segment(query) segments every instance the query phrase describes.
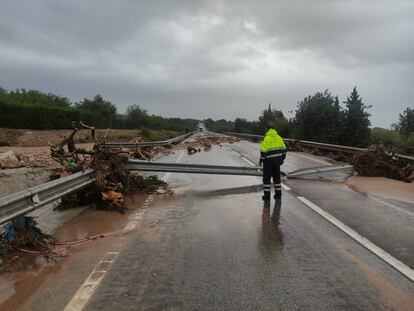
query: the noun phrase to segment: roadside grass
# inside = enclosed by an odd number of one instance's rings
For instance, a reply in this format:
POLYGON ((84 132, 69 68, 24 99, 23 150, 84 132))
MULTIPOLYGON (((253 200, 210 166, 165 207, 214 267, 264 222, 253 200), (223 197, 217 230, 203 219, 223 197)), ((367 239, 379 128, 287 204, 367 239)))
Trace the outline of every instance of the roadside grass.
MULTIPOLYGON (((177 131, 161 130, 149 130, 145 128, 140 130, 110 130, 107 135, 107 139, 108 138, 115 140, 131 140, 139 136, 143 136, 146 140, 153 141, 166 140, 183 134, 177 131)), ((106 130, 98 130, 98 137, 102 137, 105 134, 106 130)))

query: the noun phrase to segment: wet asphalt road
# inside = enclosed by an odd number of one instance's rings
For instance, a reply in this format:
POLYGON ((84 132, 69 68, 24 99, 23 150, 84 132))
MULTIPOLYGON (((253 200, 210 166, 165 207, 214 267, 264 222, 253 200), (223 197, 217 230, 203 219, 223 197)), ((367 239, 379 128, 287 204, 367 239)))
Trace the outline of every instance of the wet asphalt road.
MULTIPOLYGON (((341 175, 334 176, 334 181, 326 180, 331 177, 322 173, 321 175, 308 176, 304 179, 290 179, 285 181, 297 195, 304 196, 359 233, 407 265, 414 269, 414 204, 406 202, 372 197, 353 191, 346 184, 334 182, 341 179, 341 175)), ((306 167, 319 166, 327 162, 320 158, 302 153, 296 153, 290 152, 281 170, 288 172, 306 167)), ((243 141, 230 146, 244 156, 255 162, 258 160, 257 149, 259 144, 243 141)))
MULTIPOLYGON (((268 207, 261 202, 260 179, 252 177, 171 174, 169 182, 174 189, 176 195, 159 198, 147 210, 143 218, 143 223, 159 222, 153 229, 136 233, 127 249, 121 253, 88 304, 85 310, 412 310, 414 305, 414 284, 312 211, 298 200, 294 192, 283 191, 283 201, 279 206, 273 202, 268 207)), ((214 147, 211 151, 183 157, 181 162, 230 165, 247 165, 237 154, 225 148, 214 147)))

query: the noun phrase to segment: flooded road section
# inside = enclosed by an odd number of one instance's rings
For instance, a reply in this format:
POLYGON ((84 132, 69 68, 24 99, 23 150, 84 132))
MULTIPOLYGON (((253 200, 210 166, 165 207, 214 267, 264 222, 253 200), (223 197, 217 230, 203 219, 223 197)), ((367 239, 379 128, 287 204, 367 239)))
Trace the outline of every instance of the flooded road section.
MULTIPOLYGON (((128 246, 119 256, 87 305, 85 310, 411 310, 414 303, 414 285, 390 267, 301 203, 291 191, 284 191, 282 204, 263 205, 258 178, 227 176, 171 174, 169 183, 178 190, 175 195, 155 200, 144 216, 144 223, 158 222, 154 229, 135 234, 128 246)), ((245 165, 238 155, 224 148, 215 147, 209 151, 183 157, 181 162, 230 165, 245 165)))
MULTIPOLYGON (((119 237, 111 237, 62 250, 57 253, 64 257, 27 255, 15 262, 9 270, 0 274, 0 310, 61 310, 90 272, 101 256, 109 249, 113 243, 123 247, 124 236, 120 242, 119 237)), ((148 195, 142 194, 126 197, 131 211, 125 215, 114 211, 102 211, 89 207, 81 207, 59 212, 49 208, 40 209, 33 213, 39 223, 39 227, 45 232, 52 233, 61 241, 71 241, 81 239, 88 236, 116 231, 123 229, 128 221, 129 217, 142 203, 148 195)))

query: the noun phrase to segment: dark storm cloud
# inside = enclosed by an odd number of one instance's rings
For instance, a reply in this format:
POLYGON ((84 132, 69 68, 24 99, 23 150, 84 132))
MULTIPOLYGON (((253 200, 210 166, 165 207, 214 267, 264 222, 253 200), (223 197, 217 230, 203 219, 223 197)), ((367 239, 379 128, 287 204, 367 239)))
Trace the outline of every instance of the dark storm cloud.
POLYGON ((154 113, 201 118, 233 118, 240 115, 252 120, 269 101, 286 113, 295 108, 296 102, 307 95, 328 88, 343 99, 356 84, 366 103, 375 106, 371 109, 373 125, 387 126, 398 119, 398 113, 408 106, 412 106, 414 69, 414 44, 411 38, 414 27, 414 5, 412 1, 173 1, 80 1, 64 2, 39 0, 35 1, 3 1, 0 5, 0 85, 6 88, 34 88, 58 93, 76 100, 99 93, 117 103, 120 111, 124 111, 129 104, 137 103, 154 113))

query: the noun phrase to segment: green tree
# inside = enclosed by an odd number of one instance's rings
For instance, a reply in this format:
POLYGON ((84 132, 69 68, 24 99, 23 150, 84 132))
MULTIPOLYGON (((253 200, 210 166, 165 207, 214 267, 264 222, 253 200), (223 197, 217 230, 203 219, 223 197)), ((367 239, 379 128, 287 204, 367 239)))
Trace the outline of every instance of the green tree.
POLYGON ((342 127, 343 113, 339 104, 337 97, 333 97, 329 91, 325 90, 324 92, 317 92, 315 95, 306 97, 300 102, 298 104, 295 116, 292 122, 293 128, 293 135, 297 138, 329 143, 339 143, 342 131, 341 128, 342 127))
POLYGON ((370 129, 369 127, 371 123, 369 119, 370 115, 366 110, 373 106, 368 106, 363 103, 361 98, 355 86, 350 95, 344 103, 346 104, 346 108, 344 113, 344 117, 342 143, 344 144, 356 147, 365 147, 369 145, 370 129))
POLYGON ((288 120, 284 117, 283 112, 279 110, 271 108, 271 104, 269 102, 269 105, 267 109, 263 110, 258 120, 258 128, 256 131, 260 132, 256 134, 263 134, 266 130, 267 123, 270 121, 274 124, 276 130, 283 136, 287 136, 289 133, 289 124, 288 120))
POLYGON ((411 108, 407 107, 402 114, 399 115, 399 122, 395 124, 392 125, 394 128, 396 130, 406 137, 407 137, 411 134, 409 133, 414 133, 414 108, 411 108))
POLYGON ((116 112, 117 110, 115 105, 110 102, 106 100, 99 94, 92 99, 85 98, 82 102, 76 104, 77 109, 84 112, 88 112, 92 114, 92 120, 88 120, 88 122, 91 122, 94 126, 102 128, 105 127, 112 127, 114 122, 116 118, 116 112))
POLYGON ((130 106, 127 109, 127 119, 130 125, 131 126, 135 128, 142 128, 148 126, 148 120, 149 116, 146 110, 140 108, 138 105, 135 104, 130 106))

